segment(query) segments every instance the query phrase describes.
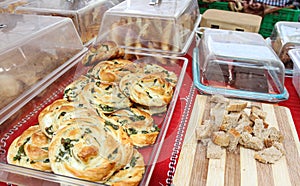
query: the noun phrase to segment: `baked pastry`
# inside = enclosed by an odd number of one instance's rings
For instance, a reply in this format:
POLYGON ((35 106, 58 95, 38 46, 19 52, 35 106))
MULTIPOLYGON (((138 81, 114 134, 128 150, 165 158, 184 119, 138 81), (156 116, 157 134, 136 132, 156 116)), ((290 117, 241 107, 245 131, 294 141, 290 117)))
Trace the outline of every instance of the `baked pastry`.
POLYGON ((153 106, 160 107, 169 104, 172 98, 173 94, 173 86, 164 78, 159 74, 161 73, 154 73, 156 74, 151 74, 143 76, 142 78, 138 78, 133 82, 131 87, 129 87, 129 89, 130 99, 134 102, 142 105, 149 106, 153 106))
POLYGON ((111 177, 109 179, 105 184, 112 185, 126 185, 135 186, 139 185, 145 171, 145 165, 143 157, 141 153, 140 153, 135 149, 132 157, 130 161, 126 166, 122 168, 111 177))
POLYGON ((88 52, 85 56, 82 62, 84 65, 92 65, 96 64, 101 61, 112 59, 120 58, 124 57, 125 53, 124 49, 118 47, 118 46, 115 42, 111 41, 105 41, 105 42, 98 44, 91 45, 88 52))
POLYGON ((7 161, 9 164, 13 164, 34 169, 50 172, 51 168, 49 159, 48 154, 48 148, 50 143, 50 139, 46 137, 40 129, 39 125, 34 125, 25 130, 20 136, 16 138, 10 146, 8 150, 7 157, 7 161))
POLYGON ((133 83, 139 79, 145 76, 145 74, 141 73, 132 73, 128 74, 123 77, 122 78, 119 83, 120 90, 121 90, 123 94, 124 94, 128 97, 130 97, 130 87, 132 87, 133 83))
POLYGON ((127 108, 131 106, 132 104, 128 97, 125 96, 120 90, 118 84, 114 83, 107 83, 99 81, 94 81, 96 82, 91 82, 86 85, 81 93, 79 94, 85 102, 90 103, 94 108, 98 110, 98 112, 110 113, 123 108, 127 108))
POLYGON ((93 81, 94 80, 86 76, 82 75, 74 81, 65 87, 63 98, 67 100, 68 101, 80 101, 77 99, 79 99, 78 95, 87 84, 91 81, 93 81))
POLYGON ((159 129, 154 123, 154 121, 150 114, 147 113, 136 108, 130 108, 126 109, 122 109, 112 113, 107 117, 119 123, 129 136, 132 141, 133 145, 137 147, 142 147, 154 144, 159 133, 159 129))
POLYGON ((123 144, 108 133, 104 125, 93 125, 85 123, 79 124, 75 123, 66 126, 58 131, 51 141, 49 148, 49 156, 53 172, 59 174, 102 183, 107 181, 116 171, 118 171, 125 166, 131 161, 133 153, 133 147, 130 143, 123 144))
POLYGON ((115 60, 107 61, 103 61, 99 63, 90 70, 88 74, 96 79, 98 79, 102 81, 103 82, 119 82, 122 77, 126 75, 131 73, 135 73, 139 71, 139 69, 137 65, 129 60, 123 59, 113 59, 115 60))
POLYGON ((161 76, 165 79, 174 87, 176 86, 177 80, 178 79, 176 74, 174 72, 170 71, 159 65, 150 63, 141 63, 140 66, 145 74, 157 73, 161 73, 161 76))
POLYGON ((69 102, 63 99, 58 99, 51 104, 49 105, 40 112, 38 118, 39 124, 41 129, 44 133, 44 134, 50 138, 52 138, 59 129, 65 125, 67 125, 69 120, 83 118, 87 118, 91 120, 90 122, 94 123, 95 124, 100 123, 99 118, 96 113, 95 110, 87 107, 84 104, 76 102, 69 102))
POLYGON ((166 106, 168 105, 158 106, 146 106, 138 104, 134 104, 134 106, 140 110, 141 110, 151 115, 158 115, 166 112, 168 107, 166 106))

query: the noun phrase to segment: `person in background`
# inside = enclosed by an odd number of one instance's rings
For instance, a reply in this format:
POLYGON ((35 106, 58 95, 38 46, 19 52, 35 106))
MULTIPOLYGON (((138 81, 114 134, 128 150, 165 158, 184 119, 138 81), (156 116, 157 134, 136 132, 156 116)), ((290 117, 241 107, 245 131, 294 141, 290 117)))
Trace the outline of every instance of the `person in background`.
POLYGON ((287 6, 287 4, 292 0, 256 0, 256 2, 262 3, 266 5, 272 6, 283 7, 287 6))

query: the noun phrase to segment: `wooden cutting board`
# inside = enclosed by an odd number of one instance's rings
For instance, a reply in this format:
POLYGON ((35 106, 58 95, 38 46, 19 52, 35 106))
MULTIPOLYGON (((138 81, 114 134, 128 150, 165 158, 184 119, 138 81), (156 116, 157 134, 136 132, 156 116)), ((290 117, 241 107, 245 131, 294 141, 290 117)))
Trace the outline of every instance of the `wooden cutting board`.
POLYGON ((252 104, 261 105, 263 110, 267 112, 267 116, 266 120, 271 126, 275 126, 283 133, 284 137, 283 144, 287 154, 274 164, 264 164, 260 163, 254 159, 254 151, 252 150, 241 147, 237 153, 226 152, 221 159, 206 159, 206 147, 196 140, 195 129, 199 125, 209 116, 209 96, 197 95, 185 136, 176 168, 175 174, 173 178, 173 185, 178 186, 188 186, 195 185, 200 186, 204 185, 211 186, 282 186, 293 186, 300 185, 300 145, 299 140, 290 111, 288 108, 272 104, 260 103, 249 103, 252 104))

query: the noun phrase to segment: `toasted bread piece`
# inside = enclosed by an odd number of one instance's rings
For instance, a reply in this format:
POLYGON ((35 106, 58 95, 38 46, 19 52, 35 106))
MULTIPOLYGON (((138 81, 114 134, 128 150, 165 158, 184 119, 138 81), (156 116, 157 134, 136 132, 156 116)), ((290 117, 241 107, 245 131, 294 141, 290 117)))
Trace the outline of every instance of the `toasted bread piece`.
POLYGON ((246 132, 243 132, 241 135, 241 137, 239 141, 239 143, 245 147, 246 148, 252 149, 255 150, 262 150, 264 148, 264 144, 262 139, 259 138, 254 136, 254 137, 250 134, 246 132))
POLYGON ((212 133, 212 141, 216 144, 223 147, 227 147, 229 145, 230 139, 228 134, 223 131, 216 131, 212 133))
POLYGON ((198 126, 196 129, 196 136, 197 140, 201 140, 203 139, 210 138, 211 135, 213 130, 213 122, 210 120, 205 120, 202 125, 198 126))
POLYGON ((241 115, 241 113, 239 112, 231 112, 228 114, 224 115, 224 117, 222 123, 220 127, 220 130, 225 131, 227 131, 231 129, 231 128, 235 128, 238 124, 238 121, 241 115))
POLYGON ((278 142, 274 142, 273 146, 279 150, 280 150, 283 155, 287 154, 286 153, 284 149, 283 144, 278 142))
POLYGON ((230 101, 229 105, 227 107, 227 111, 232 112, 239 112, 244 110, 247 106, 247 102, 241 101, 230 101))
POLYGON ((253 126, 253 121, 251 121, 248 115, 245 111, 241 111, 241 115, 238 121, 239 125, 242 123, 247 123, 247 125, 252 126, 253 126))
POLYGON ((262 133, 262 137, 264 141, 265 146, 268 147, 272 146, 275 142, 279 142, 280 143, 282 142, 284 137, 283 136, 281 132, 274 127, 271 127, 267 129, 262 133))
POLYGON ((268 163, 272 164, 279 160, 283 155, 283 154, 280 150, 273 146, 272 146, 268 148, 266 148, 264 149, 256 153, 255 152, 254 158, 260 162, 264 163, 268 163))
POLYGON ((223 148, 222 150, 222 147, 216 144, 211 141, 209 141, 207 147, 207 155, 206 153, 207 158, 218 159, 220 159, 225 152, 223 148))
POLYGON ((231 152, 235 151, 237 148, 241 134, 235 129, 233 128, 231 129, 227 132, 229 136, 230 141, 229 143, 228 150, 231 152))
POLYGON ((253 127, 252 127, 248 125, 243 127, 243 132, 248 132, 246 133, 252 134, 253 132, 253 127))
POLYGON ((253 132, 254 136, 259 137, 257 138, 262 138, 263 134, 264 127, 264 123, 262 119, 256 119, 253 127, 253 132))
POLYGON ((256 106, 252 106, 251 108, 251 112, 249 117, 251 121, 255 122, 256 119, 260 119, 265 120, 267 113, 263 111, 263 110, 256 106))

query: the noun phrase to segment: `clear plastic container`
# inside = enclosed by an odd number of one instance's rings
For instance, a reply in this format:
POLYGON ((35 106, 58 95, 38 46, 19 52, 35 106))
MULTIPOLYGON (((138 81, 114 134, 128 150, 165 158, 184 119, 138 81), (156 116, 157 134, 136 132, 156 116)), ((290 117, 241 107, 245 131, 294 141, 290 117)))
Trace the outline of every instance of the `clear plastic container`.
POLYGON ((300 46, 300 23, 298 22, 292 22, 280 21, 275 24, 272 33, 270 37, 272 47, 279 57, 284 64, 284 65, 286 69, 286 73, 287 75, 291 75, 293 74, 292 69, 293 71, 293 63, 288 54, 288 51, 294 48, 299 48, 300 46))
POLYGON ((31 0, 2 0, 4 1, 0 1, 0 13, 13 13, 15 11, 16 7, 23 5, 29 2, 31 0))
POLYGON ((179 0, 175 1, 167 0, 158 1, 158 3, 151 4, 149 0, 128 0, 117 5, 105 12, 99 34, 95 42, 103 42, 107 40, 116 42, 120 47, 136 51, 140 51, 155 52, 181 55, 186 53, 194 37, 195 29, 199 26, 200 18, 199 10, 197 1, 183 0, 179 0))
POLYGON ((57 16, 68 17, 72 19, 77 30, 84 44, 88 43, 98 35, 99 29, 101 25, 102 17, 105 11, 121 1, 117 0, 110 1, 104 0, 50 0, 52 1, 46 0, 31 0, 30 2, 22 6, 17 6, 15 13, 22 14, 29 14, 50 15, 57 16))
POLYGON ((223 30, 211 29, 205 29, 202 36, 199 47, 194 50, 193 63, 193 76, 196 87, 201 91, 208 94, 220 94, 231 97, 250 99, 273 102, 279 102, 288 98, 288 93, 284 86, 284 80, 285 76, 283 64, 273 50, 265 41, 263 37, 256 33, 223 30))
POLYGON ((293 71, 292 82, 299 96, 300 96, 300 49, 292 49, 288 51, 288 53, 290 57, 293 62, 294 66, 293 64, 293 71))
MULTIPOLYGON (((68 85, 82 75, 86 75, 93 66, 86 66, 82 64, 82 61, 78 60, 70 65, 61 72, 55 74, 50 83, 44 85, 44 87, 39 89, 37 94, 28 100, 27 104, 15 111, 13 116, 9 117, 9 119, 0 125, 0 181, 17 185, 21 185, 25 183, 29 185, 41 186, 44 185, 102 185, 101 183, 93 182, 67 176, 46 172, 36 170, 14 165, 8 163, 7 160, 8 149, 13 141, 24 131, 29 127, 37 123, 39 113, 46 107, 58 99, 62 99, 66 86, 68 85)), ((130 60, 135 63, 147 63, 160 65, 166 69, 175 73, 177 77, 177 83, 175 87, 172 99, 167 107, 167 111, 158 115, 153 116, 154 122, 160 129, 159 135, 157 137, 155 144, 137 149, 144 156, 145 172, 139 185, 148 185, 155 166, 159 161, 163 161, 159 157, 162 146, 164 143, 167 132, 170 124, 173 112, 176 105, 180 90, 185 74, 188 62, 187 58, 179 57, 171 57, 156 55, 138 54, 140 55, 125 53, 131 56, 130 60)))
POLYGON ((46 81, 51 77, 54 71, 59 71, 72 62, 76 58, 84 53, 87 49, 84 47, 70 18, 51 17, 31 15, 4 14, 0 16, 0 92, 0 123, 11 115, 12 110, 22 107, 22 102, 26 101, 32 94, 36 90, 46 81))

